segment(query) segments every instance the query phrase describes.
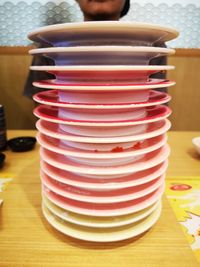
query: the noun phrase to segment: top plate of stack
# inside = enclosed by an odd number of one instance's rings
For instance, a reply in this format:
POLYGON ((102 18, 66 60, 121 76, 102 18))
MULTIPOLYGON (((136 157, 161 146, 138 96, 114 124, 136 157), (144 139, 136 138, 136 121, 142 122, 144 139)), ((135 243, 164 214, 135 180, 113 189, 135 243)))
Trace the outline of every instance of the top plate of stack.
POLYGON ((178 31, 168 27, 164 27, 159 25, 154 24, 134 22, 110 21, 97 21, 99 22, 69 23, 59 24, 47 26, 37 29, 29 33, 28 37, 33 41, 48 45, 49 46, 57 46, 64 47, 74 46, 109 45, 120 45, 143 46, 158 46, 164 42, 172 40, 178 36, 178 31))

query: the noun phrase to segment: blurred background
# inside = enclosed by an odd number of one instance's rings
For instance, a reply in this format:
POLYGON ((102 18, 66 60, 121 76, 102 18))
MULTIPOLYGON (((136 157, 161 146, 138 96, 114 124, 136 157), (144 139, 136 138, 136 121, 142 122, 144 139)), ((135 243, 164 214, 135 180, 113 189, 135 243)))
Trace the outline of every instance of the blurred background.
MULTIPOLYGON (((49 1, 45 0, 28 0, 24 1, 14 0, 0 0, 0 104, 4 105, 5 109, 8 129, 34 129, 35 117, 31 114, 34 107, 34 102, 23 95, 24 86, 32 59, 28 54, 28 50, 34 46, 27 38, 27 33, 39 27, 58 23, 75 22, 82 21, 82 15, 75 0, 68 0, 64 1, 56 0, 49 1)), ((200 0, 140 0, 138 1, 131 1, 131 8, 128 14, 123 20, 155 23, 175 28, 180 31, 180 35, 178 39, 167 43, 167 47, 171 47, 176 49, 176 55, 168 57, 168 64, 175 65, 176 69, 168 73, 167 78, 176 81, 176 86, 171 87, 168 91, 172 98, 170 103, 173 113, 170 118, 172 122, 172 130, 188 130, 200 130, 200 43, 200 0)))

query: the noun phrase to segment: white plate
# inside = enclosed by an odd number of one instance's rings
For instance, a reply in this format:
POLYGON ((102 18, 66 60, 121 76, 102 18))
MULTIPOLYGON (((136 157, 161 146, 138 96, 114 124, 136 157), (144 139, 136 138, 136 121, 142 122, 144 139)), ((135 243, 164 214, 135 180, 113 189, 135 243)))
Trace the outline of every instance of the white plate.
POLYGON ((122 115, 117 121, 113 120, 112 121, 112 116, 110 115, 111 120, 90 120, 86 116, 86 119, 83 118, 82 120, 78 119, 70 118, 70 111, 69 113, 69 117, 67 118, 60 118, 58 114, 58 108, 44 105, 40 105, 34 109, 34 115, 40 119, 55 123, 61 124, 81 126, 101 127, 122 126, 127 126, 143 124, 162 120, 170 116, 171 112, 170 108, 166 106, 161 106, 163 105, 153 107, 151 108, 147 108, 146 114, 143 118, 135 119, 124 119, 122 115))
MULTIPOLYGON (((136 102, 130 103, 130 98, 126 100, 129 102, 115 104, 111 103, 106 103, 96 104, 101 100, 98 98, 97 102, 95 98, 94 98, 92 103, 85 103, 83 104, 80 102, 75 101, 75 103, 71 103, 69 95, 69 92, 65 92, 66 96, 65 97, 67 101, 61 101, 59 95, 62 93, 57 91, 59 90, 49 90, 47 91, 39 92, 33 96, 33 99, 37 102, 41 104, 54 106, 67 108, 84 109, 91 109, 89 108, 96 109, 118 109, 133 108, 146 107, 163 104, 168 102, 171 100, 171 96, 165 93, 151 90, 149 96, 149 100, 141 102, 136 102)), ((132 92, 133 96, 134 92, 132 92)), ((101 94, 105 95, 104 93, 101 94)))
POLYGON ((100 66, 96 65, 89 66, 85 65, 71 66, 62 66, 64 65, 58 66, 50 66, 46 65, 48 66, 31 66, 30 69, 32 70, 39 71, 66 72, 64 73, 71 72, 89 72, 93 73, 96 72, 100 72, 100 76, 102 72, 121 73, 132 72, 132 74, 135 72, 145 72, 157 71, 172 70, 176 67, 169 65, 150 65, 146 66, 136 65, 127 65, 129 66, 123 65, 104 65, 100 66))
POLYGON ((58 97, 59 101, 74 103, 81 103, 79 104, 92 103, 100 104, 105 103, 105 104, 109 103, 112 103, 113 105, 118 104, 133 103, 140 102, 144 102, 148 101, 150 93, 149 89, 145 90, 130 90, 128 91, 124 90, 123 92, 118 90, 119 91, 109 91, 109 88, 108 91, 97 91, 93 90, 87 91, 81 91, 71 90, 73 91, 65 90, 58 90, 58 97))
POLYGON ((169 155, 170 151, 169 146, 165 145, 159 149, 154 151, 147 154, 141 159, 135 162, 128 164, 120 166, 108 167, 101 167, 89 166, 77 163, 60 154, 55 153, 43 148, 40 149, 40 155, 42 160, 53 166, 66 171, 73 172, 78 174, 89 175, 101 175, 105 177, 111 175, 126 175, 153 167, 159 164, 167 159, 169 155))
POLYGON ((151 214, 146 218, 138 222, 131 224, 127 226, 123 226, 116 228, 107 228, 109 229, 103 228, 101 231, 98 227, 94 232, 94 228, 90 228, 82 226, 78 226, 68 222, 62 220, 56 216, 51 213, 43 204, 43 213, 47 221, 56 229, 64 234, 79 239, 87 241, 96 242, 114 242, 132 238, 141 234, 145 232, 155 224, 159 218, 161 213, 161 205, 151 214))
POLYGON ((162 195, 164 191, 164 187, 163 185, 155 191, 143 197, 137 199, 124 202, 108 203, 89 203, 70 199, 59 195, 48 190, 44 185, 42 195, 43 195, 56 205, 62 208, 70 211, 76 213, 89 216, 103 217, 120 216, 130 214, 144 209, 154 204, 159 200, 160 200, 162 195))
POLYGON ((38 120, 36 124, 36 128, 42 133, 48 136, 59 139, 68 141, 77 142, 93 143, 104 144, 129 142, 138 141, 154 137, 165 133, 170 129, 171 125, 170 121, 166 119, 155 122, 149 123, 148 122, 147 127, 145 133, 136 134, 132 135, 132 134, 128 135, 131 130, 130 131, 131 126, 124 128, 128 131, 126 136, 104 137, 96 137, 86 136, 74 135, 64 131, 59 127, 59 124, 54 123, 42 120, 38 120))
POLYGON ((42 183, 48 190, 53 192, 61 196, 74 200, 86 202, 91 203, 114 203, 123 202, 140 198, 149 194, 155 191, 159 187, 165 183, 165 175, 162 176, 150 182, 137 186, 127 188, 123 189, 113 190, 102 190, 104 191, 95 190, 83 189, 79 187, 74 187, 56 181, 51 178, 41 171, 41 177, 42 183))
POLYGON ((98 45, 130 45, 139 46, 143 45, 147 46, 151 46, 156 43, 163 43, 177 37, 179 33, 175 29, 154 24, 136 22, 108 21, 100 21, 96 22, 84 22, 66 23, 47 26, 37 29, 29 33, 28 38, 34 41, 42 43, 47 43, 54 46, 63 46, 98 45))
MULTIPOLYGON (((137 135, 146 133, 148 127, 147 123, 143 124, 127 126, 123 126, 105 127, 94 127, 70 125, 63 124, 59 124, 59 128, 68 135, 69 133, 75 135, 79 136, 95 138, 97 137, 101 138, 114 137, 120 137, 124 136, 137 135)), ((105 150, 111 150, 113 147, 112 148, 108 146, 108 142, 105 146, 105 150)), ((68 145, 74 146, 74 142, 73 144, 67 140, 68 144, 68 145)), ((79 147, 84 146, 84 144, 81 145, 79 141, 79 147)), ((103 146, 101 144, 101 151, 103 150, 103 146)), ((133 143, 129 145, 133 147, 133 143)), ((118 143, 119 145, 119 142, 115 142, 118 143)), ((91 149, 93 149, 92 146, 91 149)))
POLYGON ((29 51, 30 54, 35 55, 42 55, 50 58, 54 60, 55 65, 118 65, 122 64, 127 65, 148 65, 150 60, 153 58, 161 56, 165 56, 176 53, 174 49, 161 48, 157 47, 144 47, 122 46, 80 46, 76 47, 57 47, 34 49, 29 51))
MULTIPOLYGON (((97 83, 88 83, 84 82, 78 83, 73 83, 67 82, 64 84, 52 79, 53 80, 42 80, 38 82, 32 82, 35 87, 46 89, 50 89, 67 90, 68 92, 73 91, 78 91, 80 94, 84 92, 88 92, 93 93, 90 91, 108 93, 110 90, 113 94, 113 90, 116 93, 122 91, 124 92, 129 91, 138 90, 142 91, 150 89, 156 89, 170 87, 176 84, 174 83, 176 82, 172 81, 159 79, 150 79, 147 81, 143 83, 137 84, 139 83, 129 83, 119 84, 114 82, 112 83, 105 82, 97 83)), ((80 102, 80 103, 89 102, 88 97, 90 100, 89 95, 86 95, 83 99, 82 94, 79 98, 76 94, 76 100, 80 102)), ((115 103, 120 103, 123 101, 119 98, 118 102, 112 102, 115 103)), ((103 99, 103 103, 108 103, 106 102, 105 102, 107 97, 103 99)), ((135 101, 131 98, 129 98, 129 101, 135 101)), ((139 100, 136 101, 146 101, 141 99, 139 100)), ((112 99, 113 98, 108 98, 110 104, 110 99, 112 99)), ((141 94, 141 92, 138 93, 141 94)))
POLYGON ((99 177, 94 178, 81 176, 67 171, 62 170, 50 165, 47 163, 41 160, 41 170, 50 177, 55 180, 64 184, 68 184, 68 185, 80 187, 84 189, 99 190, 112 190, 126 188, 143 184, 152 181, 165 174, 168 165, 167 161, 163 162, 156 166, 143 171, 138 172, 118 178, 112 178, 112 174, 109 178, 97 178, 99 177))
POLYGON ((114 82, 120 84, 128 83, 132 82, 137 83, 143 83, 148 81, 150 75, 157 73, 161 71, 173 70, 175 66, 161 65, 149 65, 145 66, 129 65, 90 65, 92 66, 86 65, 80 65, 76 66, 31 66, 30 69, 37 71, 45 71, 55 75, 57 82, 66 83, 72 82, 70 83, 85 82, 89 83, 100 82, 114 82))
POLYGON ((61 208, 56 205, 50 201, 47 197, 43 196, 43 203, 51 212, 52 213, 61 219, 68 222, 78 225, 95 228, 106 228, 117 227, 134 223, 143 219, 148 216, 156 209, 160 206, 160 201, 145 209, 128 215, 111 217, 102 217, 86 216, 77 214, 61 208))
MULTIPOLYGON (((166 135, 162 135, 148 139, 145 140, 141 142, 135 146, 128 149, 124 149, 123 151, 119 152, 111 152, 113 151, 105 152, 95 152, 97 151, 79 149, 78 147, 73 147, 66 145, 68 144, 63 144, 62 140, 46 136, 38 132, 37 136, 37 140, 40 145, 44 148, 56 153, 63 155, 75 157, 87 158, 96 159, 106 159, 108 160, 112 158, 113 159, 136 156, 151 152, 159 148, 165 144, 166 144, 167 140, 167 136, 166 135)), ((86 142, 86 147, 84 148, 87 148, 87 144, 86 142)))
POLYGON ((84 109, 80 108, 80 109, 67 108, 59 107, 55 107, 58 111, 58 117, 62 119, 83 121, 100 122, 110 122, 108 121, 117 122, 123 120, 123 121, 132 120, 130 121, 142 119, 147 116, 147 108, 143 107, 144 108, 137 108, 117 109, 94 109, 92 108, 88 109, 84 109))

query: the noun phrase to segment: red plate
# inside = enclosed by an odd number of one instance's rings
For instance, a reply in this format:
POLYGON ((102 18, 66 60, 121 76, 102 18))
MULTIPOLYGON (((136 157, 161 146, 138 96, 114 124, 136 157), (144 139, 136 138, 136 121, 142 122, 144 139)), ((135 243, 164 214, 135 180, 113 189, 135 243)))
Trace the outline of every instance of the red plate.
POLYGON ((139 90, 143 90, 161 88, 169 87, 175 85, 175 82, 173 81, 158 79, 150 79, 146 82, 140 83, 127 83, 129 82, 119 84, 115 82, 110 83, 108 82, 95 82, 87 83, 82 81, 81 83, 68 82, 62 83, 57 82, 59 81, 53 80, 45 80, 37 82, 33 82, 33 86, 46 89, 55 89, 62 90, 75 91, 73 90, 80 91, 114 91, 139 90))
MULTIPOLYGON (((158 106, 149 109, 147 108, 145 117, 139 119, 131 120, 126 120, 120 119, 117 121, 113 121, 112 119, 107 121, 100 121, 78 120, 67 118, 59 118, 58 115, 58 108, 56 107, 52 107, 43 105, 39 105, 41 106, 36 107, 34 111, 35 116, 43 120, 51 122, 69 125, 88 126, 102 126, 106 127, 113 126, 137 125, 147 123, 153 122, 157 121, 162 120, 170 116, 171 112, 170 108, 166 106, 158 106)), ((116 112, 117 114, 117 109, 116 112)))
POLYGON ((49 90, 47 91, 40 92, 34 95, 33 99, 37 102, 42 104, 60 107, 77 108, 87 108, 102 109, 129 108, 134 107, 132 108, 140 107, 144 107, 163 104, 168 102, 172 99, 171 98, 168 94, 165 93, 152 90, 150 91, 149 100, 145 102, 140 102, 134 103, 136 102, 130 103, 131 102, 114 104, 112 103, 101 103, 101 104, 93 102, 94 103, 78 103, 64 102, 59 100, 58 91, 59 90, 49 90))

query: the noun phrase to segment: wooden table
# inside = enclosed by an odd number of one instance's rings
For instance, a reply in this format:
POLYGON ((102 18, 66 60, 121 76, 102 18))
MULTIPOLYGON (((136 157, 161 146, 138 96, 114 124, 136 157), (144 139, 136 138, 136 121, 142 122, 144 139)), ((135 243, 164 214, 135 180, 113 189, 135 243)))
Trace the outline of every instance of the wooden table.
MULTIPOLYGON (((144 234, 139 237, 117 243, 99 244, 76 240, 63 235, 52 228, 45 220, 41 212, 41 193, 39 173, 39 163, 38 144, 34 151, 22 153, 6 152, 7 158, 5 167, 0 171, 3 173, 13 173, 13 181, 3 193, 4 204, 0 209, 0 266, 6 267, 53 266, 82 267, 86 266, 91 267, 130 267, 134 266, 139 267, 159 266, 166 267, 194 267, 199 266, 187 242, 168 202, 163 196, 163 209, 161 217, 154 227, 144 234)), ((169 179, 175 176, 182 177, 192 174, 193 178, 200 176, 200 162, 194 151, 191 142, 191 138, 200 134, 196 132, 171 132, 168 139, 172 149, 168 174, 169 179)), ((35 131, 9 131, 9 137, 25 135, 34 135, 35 131)))

